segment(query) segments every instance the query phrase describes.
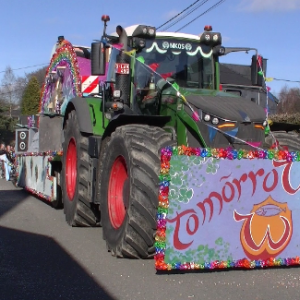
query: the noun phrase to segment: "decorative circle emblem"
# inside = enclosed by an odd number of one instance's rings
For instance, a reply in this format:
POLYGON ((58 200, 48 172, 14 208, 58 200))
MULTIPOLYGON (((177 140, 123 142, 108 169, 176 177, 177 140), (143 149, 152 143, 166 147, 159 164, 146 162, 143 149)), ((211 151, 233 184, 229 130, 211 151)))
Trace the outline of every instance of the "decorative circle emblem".
POLYGON ((163 50, 164 49, 169 49, 169 43, 166 41, 162 43, 163 50))
POLYGON ((192 45, 189 43, 187 43, 185 47, 187 51, 191 51, 192 49, 192 45))

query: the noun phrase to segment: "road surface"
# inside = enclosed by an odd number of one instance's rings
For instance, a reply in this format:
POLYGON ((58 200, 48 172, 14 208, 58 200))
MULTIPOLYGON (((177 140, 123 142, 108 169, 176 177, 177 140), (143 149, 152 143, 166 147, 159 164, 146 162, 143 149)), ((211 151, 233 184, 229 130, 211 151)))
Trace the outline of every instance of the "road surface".
POLYGON ((65 223, 63 211, 54 209, 50 206, 19 189, 14 188, 11 183, 1 179, 0 184, 0 300, 112 300, 175 300, 179 299, 224 300, 228 299, 237 300, 277 300, 286 299, 299 300, 300 284, 300 268, 294 268, 242 271, 232 271, 190 274, 157 275, 154 268, 154 260, 129 260, 112 258, 107 251, 102 236, 101 228, 71 228, 65 223))

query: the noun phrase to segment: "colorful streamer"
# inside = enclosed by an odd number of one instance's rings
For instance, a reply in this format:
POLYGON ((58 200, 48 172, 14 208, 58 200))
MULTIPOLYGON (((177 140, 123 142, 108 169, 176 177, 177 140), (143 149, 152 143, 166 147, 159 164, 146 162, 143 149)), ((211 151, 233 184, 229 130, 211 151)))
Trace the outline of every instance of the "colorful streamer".
POLYGON ((66 44, 56 50, 52 57, 51 61, 46 73, 46 77, 45 82, 43 86, 41 94, 40 109, 40 113, 46 113, 48 105, 50 100, 48 96, 49 89, 51 85, 47 83, 47 79, 50 73, 56 70, 58 65, 66 65, 69 67, 72 78, 72 82, 73 96, 76 97, 76 96, 80 97, 82 96, 80 87, 81 85, 81 80, 79 67, 76 54, 73 47, 70 43, 66 43, 66 44))

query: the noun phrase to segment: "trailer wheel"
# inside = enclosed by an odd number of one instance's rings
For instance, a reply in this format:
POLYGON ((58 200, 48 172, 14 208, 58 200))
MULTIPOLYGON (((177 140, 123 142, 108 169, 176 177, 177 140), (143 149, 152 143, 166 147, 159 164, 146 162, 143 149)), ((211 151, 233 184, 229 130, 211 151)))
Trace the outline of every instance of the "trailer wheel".
POLYGON ((82 226, 80 227, 96 226, 97 222, 96 214, 93 210, 90 202, 88 198, 89 173, 88 139, 87 137, 82 135, 79 129, 76 112, 74 110, 69 113, 65 126, 64 131, 65 140, 63 146, 63 151, 62 184, 63 205, 67 223, 72 226, 82 226))
MULTIPOLYGON (((57 191, 56 189, 57 195, 57 199, 51 202, 52 207, 56 209, 61 209, 63 208, 62 191, 60 183, 59 185, 58 183, 56 187, 57 191)), ((57 178, 59 178, 60 174, 58 173, 60 172, 54 171, 54 176, 57 178)))
POLYGON ((101 216, 103 231, 103 236, 106 241, 108 249, 113 256, 121 257, 140 258, 148 258, 153 256, 154 252, 154 237, 156 229, 156 216, 158 204, 158 187, 159 181, 158 177, 160 170, 160 150, 164 147, 174 144, 169 133, 160 128, 143 125, 128 125, 117 128, 111 136, 106 144, 103 155, 99 160, 99 170, 101 178, 100 191, 100 198, 101 216))
POLYGON ((268 148, 270 148, 273 146, 275 146, 275 142, 279 143, 278 144, 278 148, 288 149, 290 151, 300 151, 300 136, 299 134, 295 132, 291 132, 279 131, 278 132, 274 131, 266 137, 266 143, 268 148), (271 136, 273 135, 274 137, 271 136))

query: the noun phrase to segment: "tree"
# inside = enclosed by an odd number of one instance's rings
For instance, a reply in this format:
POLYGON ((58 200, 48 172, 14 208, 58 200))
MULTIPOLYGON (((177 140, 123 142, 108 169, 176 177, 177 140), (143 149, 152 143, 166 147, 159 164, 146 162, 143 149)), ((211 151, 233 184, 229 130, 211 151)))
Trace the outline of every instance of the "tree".
POLYGON ((39 83, 40 88, 42 88, 43 85, 45 81, 46 72, 48 67, 42 67, 44 68, 37 69, 37 70, 27 74, 26 73, 26 77, 28 81, 34 76, 36 77, 39 83))
POLYGON ((3 95, 6 95, 6 92, 3 92, 3 89, 0 89, 0 130, 11 131, 13 131, 15 128, 16 121, 15 116, 14 117, 11 113, 12 111, 15 107, 15 105, 10 103, 10 101, 5 99, 3 95))
POLYGON ((17 77, 15 83, 15 90, 14 94, 16 101, 15 103, 18 105, 20 105, 21 104, 21 100, 24 93, 25 87, 26 87, 28 83, 28 79, 25 77, 17 77))
POLYGON ((35 76, 33 76, 29 81, 24 91, 21 104, 21 113, 24 115, 34 115, 38 113, 39 112, 40 92, 39 82, 35 76))
POLYGON ((6 67, 4 75, 2 81, 1 98, 3 98, 9 106, 9 115, 11 118, 11 114, 12 108, 14 103, 17 103, 16 94, 16 88, 15 81, 16 83, 16 78, 12 69, 9 65, 8 67, 6 67))
POLYGON ((295 113, 300 112, 300 88, 289 88, 286 86, 281 89, 281 90, 279 94, 279 100, 280 100, 277 111, 279 113, 284 113, 291 114, 295 113))
MULTIPOLYGON (((5 143, 12 143, 14 139, 14 132, 16 121, 15 119, 9 117, 9 104, 3 99, 2 99, 0 95, 0 143, 4 142, 5 143)), ((0 90, 0 94, 1 96, 1 92, 0 90)))
POLYGON ((38 86, 36 86, 36 80, 33 88, 34 92, 27 91, 27 96, 32 100, 27 100, 28 104, 24 105, 26 106, 25 114, 37 113, 39 109, 40 89, 45 81, 46 68, 42 68, 25 75, 24 77, 18 77, 16 78, 11 67, 7 67, 4 74, 0 87, 0 142, 11 143, 14 139, 14 132, 17 121, 18 122, 18 107, 23 101, 23 97, 25 94, 25 89, 29 89, 29 82, 32 77, 36 76, 38 81, 38 86), (31 97, 31 94, 36 95, 31 97), (29 108, 29 111, 26 109, 29 108), (17 110, 13 110, 16 108, 17 110))
POLYGON ((6 115, 8 108, 7 110, 7 105, 6 105, 4 100, 0 99, 0 129, 6 129, 8 125, 9 120, 8 119, 6 115))

